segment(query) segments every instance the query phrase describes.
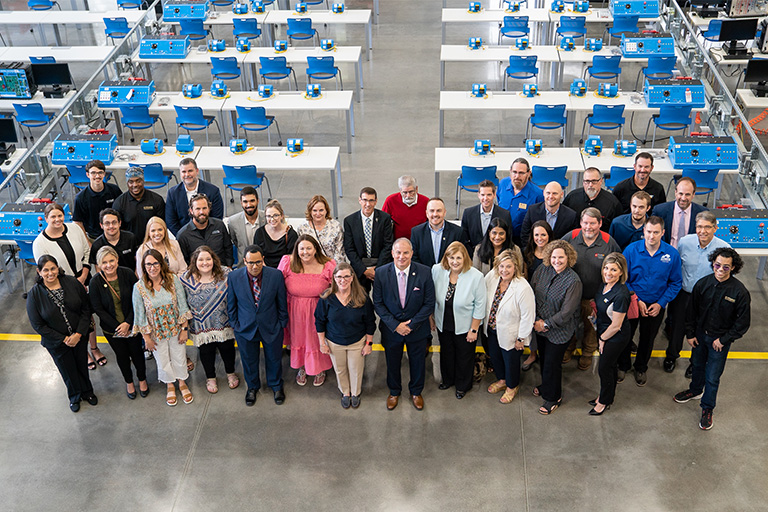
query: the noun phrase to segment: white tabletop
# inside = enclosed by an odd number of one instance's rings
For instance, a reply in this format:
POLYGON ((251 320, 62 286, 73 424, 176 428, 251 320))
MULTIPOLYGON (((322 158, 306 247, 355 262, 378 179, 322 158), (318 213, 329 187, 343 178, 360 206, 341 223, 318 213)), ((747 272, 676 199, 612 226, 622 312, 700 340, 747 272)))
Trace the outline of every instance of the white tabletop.
POLYGON ((519 92, 489 92, 486 98, 473 97, 469 91, 441 91, 439 109, 444 110, 524 110, 533 111, 534 105, 539 104, 553 105, 558 104, 565 104, 567 109, 569 102, 569 93, 562 91, 545 91, 539 96, 532 98, 525 97, 519 92))
POLYGON ((84 62, 103 62, 114 49, 114 46, 15 46, 15 47, 0 48, 0 59, 7 61, 17 61, 30 62, 30 56, 38 57, 51 56, 55 58, 57 62, 67 63, 84 62))
POLYGON ((551 21, 559 21, 560 17, 565 16, 580 16, 586 18, 586 23, 613 23, 613 17, 610 13, 609 9, 605 8, 591 8, 585 13, 573 12, 567 6, 563 13, 557 13, 549 11, 549 16, 551 21))
POLYGON ((213 114, 217 114, 222 111, 226 98, 216 98, 212 96, 208 90, 204 90, 202 95, 197 98, 185 98, 181 92, 175 91, 157 92, 155 98, 149 108, 150 113, 155 114, 166 112, 175 112, 175 106, 190 106, 201 107, 204 113, 209 115, 213 114))
POLYGON ((225 100, 222 110, 227 111, 235 111, 237 106, 263 106, 268 112, 275 111, 304 110, 350 110, 352 103, 353 91, 342 91, 324 90, 320 99, 306 99, 304 91, 276 91, 270 98, 264 99, 258 96, 256 91, 234 91, 230 93, 230 97, 225 100))
POLYGON ((113 162, 107 167, 112 170, 126 170, 130 164, 139 165, 144 165, 152 163, 161 163, 164 169, 174 170, 178 169, 180 160, 187 157, 196 158, 200 150, 200 146, 195 146, 192 152, 183 154, 177 153, 174 145, 164 145, 164 154, 158 155, 149 155, 142 152, 138 146, 119 146, 113 162))
POLYGON ((736 89, 736 98, 745 109, 768 108, 768 97, 757 97, 751 89, 736 89))
POLYGON ((495 153, 483 156, 472 155, 470 148, 435 148, 435 172, 460 172, 463 165, 476 166, 489 166, 496 165, 498 170, 507 171, 514 160, 521 157, 526 159, 531 166, 558 166, 567 165, 569 170, 583 170, 579 148, 547 148, 537 157, 530 155, 522 148, 496 148, 495 153))
POLYGON ((251 47, 251 50, 245 54, 245 63, 250 64, 259 64, 259 57, 273 57, 280 56, 285 57, 288 63, 302 63, 307 64, 307 56, 318 57, 334 56, 334 62, 356 63, 360 60, 361 52, 361 46, 337 46, 335 50, 329 51, 322 50, 320 47, 313 47, 300 46, 296 47, 290 47, 284 52, 276 52, 273 47, 251 47))
POLYGON ((209 52, 206 46, 203 51, 198 50, 198 46, 205 46, 203 45, 193 46, 193 47, 186 57, 182 59, 159 58, 155 57, 143 58, 139 56, 139 50, 137 49, 132 57, 135 62, 161 63, 168 62, 188 64, 211 64, 211 57, 233 57, 237 59, 238 64, 242 64, 245 60, 248 54, 243 52, 238 52, 234 47, 226 47, 224 51, 218 52, 209 52))
MULTIPOLYGON (((627 157, 617 156, 613 154, 613 140, 617 137, 611 136, 609 137, 603 137, 604 143, 603 152, 598 156, 593 156, 583 153, 581 154, 584 167, 595 167, 599 169, 604 173, 609 171, 612 166, 633 168, 635 155, 627 157)), ((653 174, 662 173, 680 173, 681 171, 673 169, 670 161, 666 153, 665 149, 649 149, 643 148, 638 150, 652 154, 654 161, 653 174)))
POLYGON ((286 148, 274 147, 256 147, 242 154, 236 155, 231 152, 228 147, 210 146, 203 146, 196 158, 199 167, 213 170, 222 171, 222 165, 255 165, 258 170, 295 171, 326 171, 335 169, 340 151, 339 147, 305 147, 304 152, 294 157, 288 154, 286 148))
POLYGON ((56 24, 103 24, 103 18, 125 18, 129 24, 133 24, 139 21, 145 13, 145 11, 139 10, 115 10, 102 12, 84 11, 65 11, 51 10, 46 13, 44 20, 35 23, 56 24))
POLYGON ((291 10, 269 10, 265 23, 270 24, 287 24, 287 18, 308 18, 312 19, 313 24, 368 24, 371 20, 371 9, 345 9, 344 12, 338 14, 327 10, 309 10, 304 14, 299 14, 291 10))
POLYGON ((45 98, 43 93, 39 91, 30 99, 0 99, 0 112, 14 112, 13 103, 21 104, 40 103, 46 112, 56 112, 62 109, 67 102, 75 95, 77 94, 77 91, 70 91, 65 94, 63 98, 45 98))
MULTIPOLYGON (((228 25, 233 26, 233 18, 248 19, 255 19, 258 21, 258 25, 261 26, 266 20, 270 11, 266 11, 263 13, 259 13, 249 12, 243 15, 236 15, 231 9, 227 11, 211 11, 204 22, 205 25, 228 25)), ((176 21, 168 23, 175 24, 180 24, 176 21)))
POLYGON ((528 55, 537 55, 537 62, 559 62, 559 52, 555 46, 542 46, 538 45, 532 46, 525 50, 518 50, 514 45, 490 46, 483 46, 482 49, 474 50, 470 49, 467 45, 442 45, 440 59, 444 62, 486 62, 491 61, 508 62, 511 55, 525 56, 528 55))
POLYGON ((547 22, 550 20, 548 8, 522 8, 516 12, 509 12, 505 10, 497 9, 484 9, 477 13, 472 13, 466 7, 462 8, 442 8, 442 23, 459 23, 502 22, 505 16, 528 16, 530 22, 547 22))
POLYGON ((559 51, 560 61, 570 63, 591 63, 595 56, 621 56, 621 62, 636 62, 645 63, 648 59, 647 57, 643 58, 637 57, 624 57, 619 46, 604 46, 600 51, 594 52, 586 50, 578 42, 576 48, 571 51, 559 51))

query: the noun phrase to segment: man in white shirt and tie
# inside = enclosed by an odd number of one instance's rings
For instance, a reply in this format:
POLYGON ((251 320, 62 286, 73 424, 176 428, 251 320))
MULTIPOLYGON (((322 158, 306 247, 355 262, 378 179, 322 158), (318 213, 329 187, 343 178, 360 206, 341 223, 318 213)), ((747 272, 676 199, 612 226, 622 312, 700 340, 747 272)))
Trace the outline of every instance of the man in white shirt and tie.
POLYGON ((351 214, 344 219, 344 247, 345 253, 359 280, 366 290, 370 291, 375 275, 375 269, 393 260, 391 254, 393 239, 393 233, 392 220, 389 214, 375 208, 377 203, 377 191, 370 187, 364 187, 359 194, 360 211, 351 214))

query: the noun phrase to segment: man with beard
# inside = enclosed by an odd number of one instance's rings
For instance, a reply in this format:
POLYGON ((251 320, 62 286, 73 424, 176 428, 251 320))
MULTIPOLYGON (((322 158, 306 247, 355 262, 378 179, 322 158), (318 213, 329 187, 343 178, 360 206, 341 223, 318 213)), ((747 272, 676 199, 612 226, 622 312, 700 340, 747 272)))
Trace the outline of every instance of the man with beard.
POLYGON ((609 233, 616 241, 623 251, 630 243, 642 239, 644 226, 649 212, 651 208, 651 197, 647 192, 639 191, 633 194, 630 203, 630 213, 618 216, 613 221, 610 226, 609 233))
POLYGON ((187 223, 179 232, 177 238, 183 254, 188 262, 193 251, 203 245, 208 246, 219 258, 224 266, 232 267, 234 261, 232 241, 223 221, 215 218, 210 218, 210 200, 203 194, 197 194, 191 198, 189 211, 192 221, 187 223))
POLYGON ((613 219, 622 213, 619 201, 608 191, 603 189, 603 179, 601 171, 594 167, 588 167, 583 174, 583 189, 578 189, 570 192, 562 203, 575 211, 580 215, 583 210, 589 207, 597 208, 602 213, 602 230, 608 232, 613 219))
POLYGON ((561 238, 578 226, 578 215, 570 208, 562 204, 564 193, 560 184, 554 181, 547 184, 544 189, 544 201, 531 206, 526 214, 522 225, 521 234, 521 239, 524 250, 528 242, 532 225, 539 220, 543 220, 548 223, 554 234, 554 239, 561 238))
POLYGON ((459 241, 466 246, 467 242, 463 238, 462 229, 458 225, 445 221, 446 208, 442 199, 438 197, 429 200, 427 204, 427 213, 428 221, 412 229, 411 240, 413 252, 413 261, 431 267, 442 260, 444 254, 449 245, 455 241, 459 241))
POLYGON ((129 167, 126 171, 126 178, 128 191, 121 194, 113 203, 113 208, 121 214, 123 221, 123 227, 134 234, 137 241, 144 241, 147 221, 154 216, 165 218, 165 201, 160 195, 144 188, 144 173, 140 167, 129 167))
POLYGON ((521 246, 521 230, 524 218, 529 208, 537 203, 543 202, 544 198, 541 189, 530 181, 531 173, 530 166, 527 160, 523 158, 517 158, 513 162, 509 172, 509 176, 501 180, 497 194, 499 206, 510 211, 513 240, 517 246, 521 246))
MULTIPOLYGON (((189 210, 189 201, 195 194, 205 194, 211 202, 211 209, 210 216, 219 219, 223 219, 224 211, 223 202, 219 189, 214 185, 199 179, 199 171, 196 162, 193 158, 185 158, 180 161, 179 168, 182 182, 169 189, 167 196, 167 204, 165 220, 169 231, 177 236, 179 229, 190 221, 189 210)), ((251 245, 252 240, 245 245, 251 245)))
POLYGON ((639 191, 644 191, 651 196, 651 209, 666 201, 666 197, 664 188, 661 184, 650 177, 653 167, 653 156, 646 152, 636 154, 634 166, 635 174, 631 177, 618 183, 613 190, 613 194, 619 201, 622 206, 623 214, 630 213, 632 195, 639 191))
POLYGON ((103 231, 102 235, 95 239, 91 247, 90 262, 94 269, 96 269, 96 256, 99 250, 105 246, 110 246, 117 252, 119 265, 131 269, 136 269, 136 252, 139 244, 137 243, 133 234, 128 231, 121 230, 121 220, 119 212, 111 208, 105 208, 100 213, 100 225, 103 231))
POLYGON ((238 266, 243 266, 245 248, 254 244, 255 234, 258 229, 265 225, 265 217, 264 213, 259 211, 258 207, 259 203, 258 192, 251 186, 246 186, 240 192, 240 200, 242 211, 225 219, 233 244, 237 247, 238 253, 238 266))
POLYGON ((386 198, 381 210, 391 216, 393 225, 393 235, 394 239, 405 238, 410 239, 411 232, 414 227, 427 221, 426 210, 429 198, 418 193, 418 185, 416 180, 413 176, 403 175, 398 180, 399 192, 390 195, 386 198))

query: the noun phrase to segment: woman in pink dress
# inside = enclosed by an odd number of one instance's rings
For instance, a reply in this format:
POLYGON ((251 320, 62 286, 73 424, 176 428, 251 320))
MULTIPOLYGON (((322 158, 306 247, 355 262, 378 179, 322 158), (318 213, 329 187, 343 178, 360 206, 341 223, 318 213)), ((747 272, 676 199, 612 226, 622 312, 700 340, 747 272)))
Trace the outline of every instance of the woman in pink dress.
POLYGON ((314 320, 314 313, 321 294, 330 286, 336 262, 324 255, 317 241, 311 235, 300 235, 291 254, 283 256, 277 268, 284 274, 287 293, 289 324, 285 331, 285 344, 291 348, 291 367, 299 370, 295 381, 301 386, 305 386, 308 374, 314 376, 313 386, 321 386, 325 380, 325 372, 333 367, 330 356, 321 352, 314 320))

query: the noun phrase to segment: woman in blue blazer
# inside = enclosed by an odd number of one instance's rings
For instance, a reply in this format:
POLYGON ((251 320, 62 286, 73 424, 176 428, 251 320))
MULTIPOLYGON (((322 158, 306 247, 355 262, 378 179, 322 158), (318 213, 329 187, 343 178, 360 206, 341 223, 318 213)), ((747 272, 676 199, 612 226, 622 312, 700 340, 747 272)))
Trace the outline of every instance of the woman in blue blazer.
POLYGON ((483 275, 480 271, 472 267, 472 261, 464 245, 457 241, 449 245, 440 263, 436 264, 432 267, 432 276, 435 286, 435 311, 431 318, 432 328, 437 330, 441 349, 440 362, 442 380, 439 389, 447 389, 455 385, 457 398, 461 399, 472 386, 476 344, 479 329, 485 314, 485 289, 483 275))

